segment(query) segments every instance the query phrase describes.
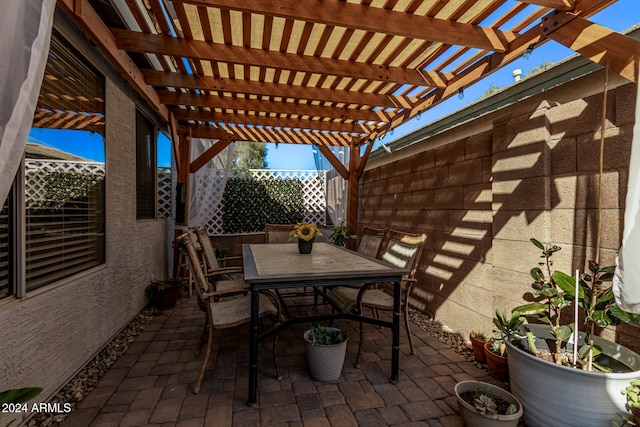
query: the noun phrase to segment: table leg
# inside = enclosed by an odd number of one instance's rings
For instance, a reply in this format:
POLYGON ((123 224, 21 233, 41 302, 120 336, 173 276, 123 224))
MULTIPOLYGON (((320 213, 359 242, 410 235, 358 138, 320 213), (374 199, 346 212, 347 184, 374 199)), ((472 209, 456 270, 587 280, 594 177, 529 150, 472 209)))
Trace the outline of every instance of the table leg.
POLYGON ((401 315, 400 311, 401 307, 400 301, 401 289, 401 282, 394 282, 394 303, 392 325, 392 356, 391 377, 391 381, 394 385, 398 382, 399 370, 399 358, 400 338, 399 340, 400 332, 400 319, 401 315))
POLYGON ((258 374, 257 370, 258 360, 258 343, 259 321, 258 317, 259 307, 259 291, 252 288, 251 295, 251 311, 250 334, 250 341, 249 374, 249 386, 248 405, 255 408, 257 405, 257 380, 258 374))

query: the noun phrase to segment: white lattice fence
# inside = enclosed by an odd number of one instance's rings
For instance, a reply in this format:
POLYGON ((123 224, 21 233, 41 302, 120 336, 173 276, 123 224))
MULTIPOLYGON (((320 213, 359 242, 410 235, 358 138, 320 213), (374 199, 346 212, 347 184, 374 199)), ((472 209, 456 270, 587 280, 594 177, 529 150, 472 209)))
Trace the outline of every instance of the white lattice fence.
MULTIPOLYGON (((302 184, 303 189, 304 221, 319 224, 325 224, 325 212, 326 208, 325 193, 325 174, 314 171, 253 169, 251 170, 231 170, 229 178, 247 178, 247 174, 256 181, 278 179, 294 179, 299 180, 302 184)), ((215 211, 211 219, 206 225, 210 234, 224 234, 223 225, 223 206, 219 206, 215 211)))
POLYGON ((173 200, 172 195, 172 191, 171 169, 167 168, 162 168, 158 170, 157 183, 158 188, 157 201, 157 214, 158 218, 170 218, 172 215, 172 204, 173 200))
POLYGON ((46 200, 47 190, 45 186, 48 173, 59 172, 78 173, 103 177, 105 172, 104 163, 76 161, 50 160, 29 159, 25 159, 26 179, 26 187, 25 196, 27 209, 42 205, 46 200))

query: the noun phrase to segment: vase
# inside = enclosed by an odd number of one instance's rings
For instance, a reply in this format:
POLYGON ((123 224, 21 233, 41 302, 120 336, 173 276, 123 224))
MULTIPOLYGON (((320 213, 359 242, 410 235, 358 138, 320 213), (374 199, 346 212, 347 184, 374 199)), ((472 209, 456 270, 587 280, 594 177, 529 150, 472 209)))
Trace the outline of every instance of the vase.
MULTIPOLYGON (((348 339, 338 344, 324 345, 313 345, 308 341, 309 329, 304 333, 304 337, 307 347, 307 362, 312 377, 317 380, 325 382, 337 382, 341 374, 346 354, 347 343, 348 339)), ((327 331, 332 332, 338 332, 339 328, 327 327, 327 331)))
POLYGON ((302 239, 298 239, 298 245, 299 253, 302 254, 310 254, 312 251, 314 239, 312 239, 308 241, 306 241, 302 239))
POLYGON ((507 357, 501 356, 492 352, 490 348, 491 344, 490 342, 486 342, 484 346, 487 368, 491 376, 501 381, 507 381, 509 373, 508 368, 508 361, 507 357))
POLYGON ((465 427, 516 427, 523 414, 523 407, 519 400, 512 394, 501 388, 489 383, 474 381, 464 381, 456 384, 454 390, 458 403, 460 412, 464 422, 465 427), (516 406, 518 411, 513 414, 501 415, 481 414, 476 408, 465 401, 460 394, 470 391, 475 391, 479 388, 488 389, 492 391, 494 396, 516 406))
MULTIPOLYGON (((522 402, 524 409, 523 421, 528 427, 557 426, 575 427, 580 426, 606 426, 611 425, 610 421, 626 413, 626 397, 620 393, 633 379, 640 378, 640 355, 617 343, 593 336, 594 342, 610 360, 610 366, 621 363, 627 367, 623 370, 608 373, 587 371, 557 364, 539 358, 507 341, 511 391, 522 402)), ((547 350, 555 344, 548 325, 535 325, 527 324, 527 328, 531 330, 536 338, 536 347, 540 350, 547 350)), ((584 332, 579 332, 579 346, 584 342, 584 332)), ((572 345, 567 343, 567 351, 572 351, 572 345)), ((526 339, 519 345, 526 346, 526 339)))
POLYGON ((472 345, 472 348, 475 360, 481 363, 486 363, 486 358, 485 354, 484 345, 486 341, 478 339, 475 337, 474 333, 470 333, 470 341, 472 345))

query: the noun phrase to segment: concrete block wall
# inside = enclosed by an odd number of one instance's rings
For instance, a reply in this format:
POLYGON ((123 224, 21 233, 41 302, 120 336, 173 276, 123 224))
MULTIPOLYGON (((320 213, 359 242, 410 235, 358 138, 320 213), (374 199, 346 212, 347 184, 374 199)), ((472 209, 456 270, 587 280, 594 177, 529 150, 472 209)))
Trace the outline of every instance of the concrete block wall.
MULTIPOLYGON (((570 274, 577 269, 584 271, 587 261, 595 259, 599 197, 602 203, 602 223, 599 257, 602 265, 613 265, 621 241, 631 139, 634 116, 636 86, 611 75, 606 107, 603 191, 599 196, 599 161, 604 73, 596 72, 496 111, 370 162, 361 181, 359 213, 361 226, 383 227, 428 233, 428 244, 422 258, 413 305, 464 335, 473 329, 491 330, 495 310, 506 311, 525 302, 531 292, 529 271, 539 260, 540 251, 529 242, 531 237, 563 247, 556 257, 555 267, 570 274)), ((601 333, 640 352, 640 330, 624 325, 601 333)))

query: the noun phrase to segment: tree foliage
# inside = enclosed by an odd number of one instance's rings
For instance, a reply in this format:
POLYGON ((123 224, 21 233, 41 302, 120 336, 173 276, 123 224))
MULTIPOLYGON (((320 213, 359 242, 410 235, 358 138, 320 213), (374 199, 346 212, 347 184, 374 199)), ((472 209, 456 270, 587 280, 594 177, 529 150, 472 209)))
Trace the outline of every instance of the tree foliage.
POLYGON ((251 142, 247 141, 240 142, 237 142, 234 152, 233 159, 233 165, 239 169, 267 169, 267 164, 266 159, 267 149, 266 145, 262 143, 251 142))

